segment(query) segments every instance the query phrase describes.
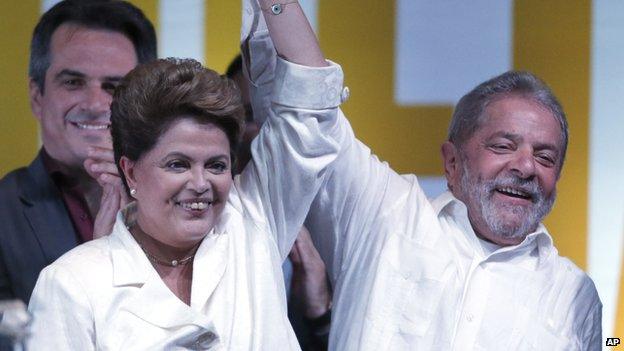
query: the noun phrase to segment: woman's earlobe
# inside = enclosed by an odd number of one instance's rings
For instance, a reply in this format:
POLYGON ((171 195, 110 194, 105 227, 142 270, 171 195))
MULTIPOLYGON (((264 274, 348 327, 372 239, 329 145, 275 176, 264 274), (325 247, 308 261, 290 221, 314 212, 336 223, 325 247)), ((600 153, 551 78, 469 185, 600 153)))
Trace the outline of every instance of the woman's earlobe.
POLYGON ((119 161, 119 165, 122 171, 121 177, 124 177, 129 188, 135 188, 136 182, 134 178, 134 170, 135 162, 131 160, 125 156, 121 156, 119 161))

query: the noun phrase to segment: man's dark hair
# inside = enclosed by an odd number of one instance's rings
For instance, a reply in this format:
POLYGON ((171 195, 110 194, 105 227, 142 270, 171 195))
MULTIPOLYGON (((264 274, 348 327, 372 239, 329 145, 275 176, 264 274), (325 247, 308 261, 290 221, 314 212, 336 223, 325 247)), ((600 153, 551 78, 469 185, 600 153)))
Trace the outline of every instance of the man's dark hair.
POLYGON ((139 64, 144 63, 157 59, 157 51, 156 34, 153 26, 140 9, 125 1, 107 0, 64 0, 55 5, 44 14, 36 26, 33 33, 30 51, 29 75, 43 93, 46 72, 51 63, 50 52, 51 37, 57 28, 64 24, 74 24, 86 28, 107 30, 123 34, 133 43, 139 64))
POLYGON ((242 73, 243 66, 242 55, 238 54, 230 63, 227 69, 225 74, 228 78, 233 79, 234 76, 239 73, 242 73))

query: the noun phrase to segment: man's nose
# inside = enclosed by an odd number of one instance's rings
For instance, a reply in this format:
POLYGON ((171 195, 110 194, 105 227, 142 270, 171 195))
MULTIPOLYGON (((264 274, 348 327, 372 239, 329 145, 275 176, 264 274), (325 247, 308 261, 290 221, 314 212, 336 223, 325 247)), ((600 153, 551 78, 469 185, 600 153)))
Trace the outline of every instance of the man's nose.
POLYGON ((509 168, 511 173, 523 179, 528 179, 534 176, 536 172, 535 158, 534 158, 532 150, 517 150, 513 158, 509 163, 509 168))
POLYGON ((82 108, 83 110, 97 115, 102 114, 108 114, 110 110, 110 106, 112 101, 112 96, 109 91, 104 90, 101 86, 93 86, 87 88, 84 100, 83 99, 82 108))

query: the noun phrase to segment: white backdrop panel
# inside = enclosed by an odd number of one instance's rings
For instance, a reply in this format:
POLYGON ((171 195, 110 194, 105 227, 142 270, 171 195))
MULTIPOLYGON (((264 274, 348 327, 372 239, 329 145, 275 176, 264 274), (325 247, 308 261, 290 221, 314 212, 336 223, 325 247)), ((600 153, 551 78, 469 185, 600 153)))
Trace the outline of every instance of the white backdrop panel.
POLYGON ((169 57, 192 58, 200 62, 204 63, 204 47, 205 43, 204 24, 204 0, 160 0, 159 5, 159 14, 160 26, 158 35, 159 45, 159 57, 169 57))
POLYGON ((478 83, 510 69, 512 65, 512 0, 476 0, 472 1, 456 0, 435 1, 423 0, 398 0, 395 49, 395 99, 399 105, 413 105, 417 104, 440 105, 455 104, 459 98, 478 83))
POLYGON ((603 336, 610 337, 614 331, 622 256, 624 229, 624 155, 624 98, 624 2, 617 0, 595 0, 593 4, 593 14, 591 78, 591 97, 589 187, 589 251, 588 264, 589 272, 596 285, 603 304, 603 336))

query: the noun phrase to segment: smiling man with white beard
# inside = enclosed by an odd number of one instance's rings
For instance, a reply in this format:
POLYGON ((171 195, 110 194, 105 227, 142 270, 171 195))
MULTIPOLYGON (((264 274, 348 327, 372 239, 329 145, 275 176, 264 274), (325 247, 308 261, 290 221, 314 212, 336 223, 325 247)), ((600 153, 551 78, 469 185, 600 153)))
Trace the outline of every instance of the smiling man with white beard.
POLYGON ((449 132, 449 140, 442 147, 446 174, 451 192, 467 206, 470 223, 479 238, 501 246, 518 245, 530 233, 536 230, 540 221, 550 212, 556 196, 556 183, 559 178, 567 146, 568 128, 563 110, 548 88, 534 76, 523 72, 507 74, 481 85, 462 98, 456 108, 449 132))
POLYGON ((549 233, 540 221, 550 212, 556 196, 556 185, 560 177, 568 142, 568 128, 564 112, 550 89, 534 75, 524 72, 508 72, 481 84, 463 97, 457 105, 450 125, 448 139, 441 147, 449 191, 433 200, 428 200, 413 175, 401 176, 377 159, 366 146, 356 139, 346 119, 339 113, 334 132, 317 137, 334 136, 341 149, 335 163, 324 173, 326 178, 311 208, 306 224, 313 233, 324 233, 313 239, 326 263, 335 288, 329 349, 338 350, 599 350, 601 346, 601 304, 592 280, 568 259, 559 256, 549 233))
MULTIPOLYGON (((449 191, 432 200, 427 198, 414 175, 399 175, 356 138, 352 129, 339 107, 334 119, 322 121, 332 128, 297 132, 302 140, 331 140, 339 147, 338 156, 326 169, 305 176, 324 180, 305 220, 315 244, 326 264, 334 288, 329 350, 533 350, 556 351, 601 349, 601 303, 592 280, 568 259, 560 256, 549 233, 541 221, 550 211, 556 196, 556 185, 561 175, 568 141, 568 126, 562 107, 545 83, 531 73, 510 71, 484 82, 466 94, 457 105, 453 114, 447 140, 441 148, 449 191)), ((261 72, 261 77, 252 77, 252 96, 267 96, 271 88, 271 45, 264 29, 258 28, 252 36, 251 72, 261 72)), ((265 0, 259 4, 269 27, 285 22, 293 25, 305 15, 293 2, 277 5, 265 0)), ((339 94, 342 102, 348 95, 345 89, 341 92, 311 79, 308 84, 278 86, 294 94, 315 91, 320 101, 339 94)), ((313 106, 295 105, 300 110, 294 118, 305 123, 315 123, 317 117, 313 106)), ((314 163, 301 159, 287 159, 284 167, 312 168, 314 163)), ((331 151, 315 148, 307 151, 318 157, 331 151)), ((323 77, 323 70, 299 66, 319 77, 323 77)), ((278 59, 275 77, 283 76, 285 72, 278 59)), ((295 30, 271 32, 271 35, 291 35, 295 30)), ((256 10, 254 23, 261 23, 261 10, 256 10)), ((382 123, 393 116, 372 116, 382 123)), ((256 101, 254 109, 264 106, 263 101, 256 101)))
POLYGON ((449 191, 433 200, 426 199, 414 176, 399 176, 370 154, 370 150, 346 133, 343 152, 312 207, 308 223, 313 232, 334 233, 329 237, 316 238, 316 243, 328 265, 335 284, 334 310, 330 349, 375 350, 389 345, 389 350, 599 350, 601 346, 601 304, 592 280, 568 259, 559 256, 549 233, 541 222, 553 206, 567 148, 568 128, 564 112, 549 88, 534 75, 524 72, 507 72, 480 85, 464 96, 457 105, 450 125, 448 139, 441 147, 449 191))
POLYGON ((443 231, 455 253, 453 257, 459 272, 460 303, 454 316, 455 327, 449 335, 453 349, 480 349, 599 350, 601 346, 601 304, 592 281, 568 259, 560 257, 548 232, 541 222, 551 210, 556 198, 556 184, 560 178, 568 143, 568 124, 561 105, 545 83, 528 72, 508 72, 481 84, 465 95, 456 106, 449 129, 448 141, 441 145, 449 191, 432 202, 443 231))

